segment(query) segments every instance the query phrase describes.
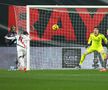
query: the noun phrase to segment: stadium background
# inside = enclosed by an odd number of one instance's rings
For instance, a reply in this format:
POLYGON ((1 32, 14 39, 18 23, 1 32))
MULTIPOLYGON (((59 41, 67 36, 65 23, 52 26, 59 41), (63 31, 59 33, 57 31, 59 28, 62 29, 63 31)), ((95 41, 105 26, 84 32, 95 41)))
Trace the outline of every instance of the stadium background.
MULTIPOLYGON (((52 0, 52 1, 50 0, 46 2, 44 1, 17 1, 14 0, 13 2, 11 1, 12 2, 11 4, 9 0, 8 2, 6 1, 0 1, 0 44, 1 48, 0 46, 0 51, 4 51, 0 54, 1 60, 1 62, 4 62, 0 64, 0 67, 3 68, 7 68, 10 66, 6 66, 12 64, 16 57, 16 53, 15 52, 16 52, 14 48, 11 48, 11 49, 13 52, 9 53, 13 56, 9 56, 8 55, 9 52, 11 50, 7 49, 9 50, 8 52, 7 50, 5 47, 6 45, 4 41, 6 40, 4 40, 4 36, 5 36, 7 32, 7 28, 14 24, 15 24, 14 17, 11 18, 8 16, 13 14, 12 8, 13 6, 11 5, 19 5, 23 6, 28 4, 32 4, 39 5, 39 4, 44 5, 107 5, 108 1, 107 3, 107 0, 85 0, 87 1, 79 0, 71 0, 73 1, 69 0, 68 1, 62 0, 52 0), (8 62, 3 60, 9 60, 8 62), (5 57, 6 54, 8 57, 5 57)), ((85 24, 83 22, 81 26, 83 27, 82 29, 82 33, 79 33, 83 35, 78 35, 78 33, 75 33, 76 39, 74 37, 72 41, 71 39, 70 42, 67 42, 66 38, 64 37, 62 38, 64 42, 64 39, 66 43, 71 43, 73 42, 77 44, 86 44, 86 40, 87 38, 85 29, 87 28, 83 25, 85 24), (80 37, 83 41, 81 43, 80 41, 80 37)), ((104 18, 103 16, 103 19, 99 26, 105 29, 104 30, 102 29, 101 31, 104 35, 105 33, 105 31, 108 27, 107 23, 105 26, 106 27, 102 26, 102 24, 106 19, 108 17, 107 14, 104 18)), ((46 43, 40 45, 44 46, 61 46, 61 44, 57 45, 59 44, 55 45, 53 43, 53 45, 48 43, 48 44, 47 45, 46 43)), ((74 32, 79 32, 76 30, 78 30, 77 26, 75 24, 74 28, 74 32)), ((43 33, 44 29, 40 28, 43 31, 39 32, 39 37, 40 35, 40 38, 43 33)), ((35 46, 39 46, 37 45, 44 42, 41 42, 37 40, 36 44, 37 43, 38 44, 35 46)), ((58 36, 57 38, 59 38, 60 37, 60 40, 58 39, 61 43, 62 40, 61 40, 61 36, 58 36)), ((80 22, 82 22, 81 17, 76 16, 79 18, 80 18, 80 22)), ((62 26, 60 22, 62 21, 57 22, 61 25, 59 26, 62 27, 62 26)), ((55 40, 56 40, 56 37, 54 37, 52 38, 55 40)), ((38 30, 39 27, 34 27, 38 30)), ((40 22, 34 24, 37 25, 35 24, 41 23, 41 19, 40 22)), ((74 19, 72 20, 71 21, 71 22, 75 20, 74 19)), ((71 14, 70 17, 71 19, 71 14)), ((21 28, 22 30, 22 27, 21 28)))
MULTIPOLYGON (((54 4, 52 5, 59 4, 63 5, 61 4, 82 5, 107 5, 108 3, 108 1, 106 0, 42 0, 44 1, 40 0, 0 0, 1 3, 8 3, 4 5, 2 4, 0 4, 0 89, 3 90, 42 90, 81 90, 107 90, 108 86, 108 72, 100 72, 97 70, 74 70, 70 69, 62 70, 32 70, 25 73, 26 72, 2 70, 2 68, 9 68, 9 65, 12 65, 16 57, 16 52, 14 47, 9 48, 5 46, 4 40, 3 36, 7 33, 8 21, 8 12, 9 14, 8 8, 9 10, 8 5, 11 4, 19 5, 34 4, 44 4, 42 5, 49 4, 54 4)), ((48 50, 47 47, 45 51, 46 51, 50 53, 51 53, 51 49, 49 48, 48 50)), ((91 56, 91 55, 87 58, 90 59, 91 56)), ((68 49, 65 50, 64 48, 63 52, 64 52, 68 49)), ((58 48, 57 48, 53 50, 58 50, 58 48)), ((51 58, 55 56, 57 55, 53 55, 51 58)), ((56 47, 52 47, 50 48, 54 48, 56 47)), ((62 53, 57 52, 60 54, 62 53)), ((43 52, 45 53, 47 52, 43 52)), ((91 60, 87 60, 89 61, 91 60)), ((91 64, 90 62, 89 64, 91 64)), ((51 63, 50 65, 52 65, 51 63)), ((37 53, 38 55, 38 52, 37 53)))
POLYGON ((5 45, 4 40, 3 38, 6 33, 7 33, 6 28, 7 27, 9 26, 9 12, 13 12, 11 11, 9 11, 9 6, 12 5, 25 5, 30 4, 34 5, 32 4, 37 5, 107 5, 108 3, 108 1, 106 0, 85 0, 87 1, 83 0, 71 0, 73 1, 69 0, 68 1, 64 0, 48 0, 47 2, 43 0, 38 0, 40 1, 34 0, 30 0, 32 1, 26 0, 19 1, 15 0, 14 0, 10 2, 10 0, 2 0, 4 1, 0 1, 0 46, 1 46, 5 45))

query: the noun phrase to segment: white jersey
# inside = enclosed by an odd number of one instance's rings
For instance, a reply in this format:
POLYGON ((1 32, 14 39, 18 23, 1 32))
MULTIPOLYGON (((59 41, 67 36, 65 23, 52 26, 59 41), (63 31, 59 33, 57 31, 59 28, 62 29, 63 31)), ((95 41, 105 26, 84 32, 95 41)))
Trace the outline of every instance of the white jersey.
POLYGON ((11 36, 5 36, 6 39, 12 40, 16 40, 17 42, 16 46, 17 44, 17 52, 18 66, 19 71, 22 67, 22 69, 26 68, 25 62, 27 55, 27 44, 30 39, 28 34, 24 35, 26 34, 16 35, 18 34, 11 36))
POLYGON ((23 48, 27 48, 27 42, 30 40, 29 35, 25 35, 21 34, 22 35, 17 35, 17 44, 18 46, 23 48))
POLYGON ((12 40, 16 39, 17 41, 17 45, 20 49, 20 47, 23 48, 27 48, 27 42, 30 40, 29 35, 25 35, 21 34, 22 35, 9 36, 11 37, 5 36, 6 39, 12 40))

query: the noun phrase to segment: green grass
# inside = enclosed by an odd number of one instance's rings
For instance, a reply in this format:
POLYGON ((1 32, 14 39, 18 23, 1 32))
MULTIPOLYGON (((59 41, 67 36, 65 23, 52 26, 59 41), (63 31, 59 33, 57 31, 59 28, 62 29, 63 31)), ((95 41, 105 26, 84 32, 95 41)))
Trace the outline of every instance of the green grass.
POLYGON ((0 90, 107 90, 108 88, 108 72, 100 72, 97 70, 41 70, 29 71, 25 73, 23 72, 16 71, 12 71, 0 70, 0 90))

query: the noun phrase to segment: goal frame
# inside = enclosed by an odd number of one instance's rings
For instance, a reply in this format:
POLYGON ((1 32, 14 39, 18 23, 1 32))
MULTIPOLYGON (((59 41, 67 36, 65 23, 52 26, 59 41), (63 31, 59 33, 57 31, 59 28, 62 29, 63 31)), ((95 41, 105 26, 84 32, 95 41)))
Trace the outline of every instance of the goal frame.
MULTIPOLYGON (((108 8, 108 6, 94 6, 96 5, 89 6, 85 5, 81 6, 75 5, 66 5, 68 6, 64 5, 27 5, 26 8, 26 24, 27 32, 30 32, 30 26, 29 28, 30 24, 30 17, 29 19, 30 15, 29 9, 30 10, 29 8, 108 8)), ((30 42, 28 42, 27 49, 28 47, 27 52, 27 70, 30 70, 30 42)))

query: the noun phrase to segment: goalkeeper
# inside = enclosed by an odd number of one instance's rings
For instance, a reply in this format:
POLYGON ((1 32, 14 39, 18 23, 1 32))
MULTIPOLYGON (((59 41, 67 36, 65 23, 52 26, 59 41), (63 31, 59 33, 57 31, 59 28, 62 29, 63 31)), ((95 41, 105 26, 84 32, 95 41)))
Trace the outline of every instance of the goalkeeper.
MULTIPOLYGON (((106 58, 106 54, 102 45, 102 39, 106 45, 108 42, 106 37, 105 39, 105 36, 103 34, 99 33, 99 29, 96 27, 95 26, 93 33, 91 33, 88 41, 88 46, 89 46, 91 47, 88 47, 86 51, 81 57, 80 63, 79 63, 81 66, 86 56, 87 55, 95 51, 98 51, 96 52, 100 53, 102 60, 105 60, 106 58), (92 45, 90 45, 90 44, 91 44, 92 45)), ((102 70, 106 70, 105 66, 104 68, 103 66, 102 70)))

